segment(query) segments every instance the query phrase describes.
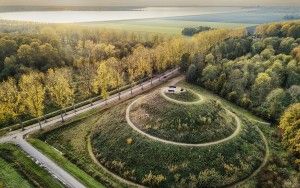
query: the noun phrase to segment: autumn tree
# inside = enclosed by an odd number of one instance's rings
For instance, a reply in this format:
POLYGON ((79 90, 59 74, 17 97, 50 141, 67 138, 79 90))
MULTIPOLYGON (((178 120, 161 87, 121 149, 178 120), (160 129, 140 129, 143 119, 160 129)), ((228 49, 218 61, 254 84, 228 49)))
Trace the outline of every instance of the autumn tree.
POLYGON ((292 54, 293 52, 294 57, 299 61, 300 61, 300 46, 299 46, 295 48, 294 47, 292 54))
POLYGON ((255 101, 255 105, 260 105, 268 94, 272 89, 272 80, 270 76, 266 73, 260 73, 255 80, 255 81, 252 87, 252 93, 253 101, 255 101))
MULTIPOLYGON (((166 49, 165 45, 162 45, 162 44, 158 46, 154 49, 154 58, 153 56, 154 60, 153 59, 154 63, 153 67, 156 72, 160 73, 164 71, 167 67, 167 60, 168 60, 166 56, 166 49)), ((161 79, 160 77, 159 79, 161 79)))
POLYGON ((20 116, 24 113, 24 107, 22 98, 15 80, 13 78, 9 78, 7 81, 1 83, 0 86, 0 110, 1 116, 7 119, 7 118, 11 118, 18 121, 22 127, 22 130, 24 130, 24 127, 20 116))
POLYGON ((68 106, 73 104, 74 102, 74 90, 72 86, 72 77, 70 71, 71 70, 63 69, 49 69, 46 76, 46 88, 49 94, 51 101, 57 106, 61 108, 61 115, 62 121, 64 121, 63 114, 63 110, 68 106))
MULTIPOLYGON (((128 57, 126 62, 127 66, 128 74, 130 83, 132 84, 133 81, 142 79, 146 77, 150 77, 152 74, 152 67, 153 67, 151 63, 151 54, 149 50, 142 46, 138 46, 134 51, 133 54, 128 57)), ((142 87, 143 89, 143 84, 142 87)))
POLYGON ((115 58, 111 58, 107 60, 107 64, 111 66, 112 68, 112 74, 113 84, 114 82, 113 87, 118 89, 118 94, 120 100, 121 97, 121 92, 120 88, 123 84, 124 86, 124 68, 123 61, 121 61, 115 58))
POLYGON ((286 110, 282 116, 280 120, 280 127, 283 131, 283 137, 282 141, 291 153, 295 154, 296 158, 297 158, 296 163, 296 164, 300 165, 300 120, 300 103, 295 103, 286 110))
POLYGON ((45 76, 41 73, 33 72, 28 73, 30 74, 26 74, 22 76, 19 82, 19 84, 21 95, 26 109, 25 113, 26 112, 30 115, 38 119, 39 124, 40 128, 42 128, 40 120, 44 113, 44 107, 45 91, 45 87, 44 87, 42 82, 45 76))
POLYGON ((265 102, 267 109, 267 113, 268 111, 269 118, 273 118, 275 119, 279 118, 281 114, 284 110, 291 102, 291 97, 281 88, 277 88, 270 92, 266 98, 266 102, 265 102))
POLYGON ((114 60, 109 60, 111 61, 104 61, 100 62, 98 67, 97 70, 96 75, 94 79, 93 84, 94 92, 96 93, 100 93, 98 92, 102 93, 100 94, 103 99, 106 100, 108 99, 109 95, 108 89, 116 85, 114 78, 114 72, 108 63, 109 62, 114 60))
MULTIPOLYGON (((77 73, 76 78, 77 88, 81 99, 85 99, 92 96, 92 95, 94 91, 93 84, 93 80, 96 75, 96 72, 97 68, 96 64, 82 59, 80 59, 75 62, 78 74, 77 73)), ((92 106, 92 98, 90 98, 90 103, 92 106)))
POLYGON ((99 43, 101 44, 96 44, 93 48, 91 54, 92 52, 91 57, 94 62, 104 60, 110 57, 113 57, 116 52, 115 50, 115 46, 110 44, 109 44, 99 43))

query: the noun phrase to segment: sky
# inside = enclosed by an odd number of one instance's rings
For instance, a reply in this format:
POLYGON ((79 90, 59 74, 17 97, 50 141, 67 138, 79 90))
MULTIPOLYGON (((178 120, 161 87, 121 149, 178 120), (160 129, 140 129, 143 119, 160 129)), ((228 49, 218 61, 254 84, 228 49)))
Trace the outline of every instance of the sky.
POLYGON ((0 6, 15 5, 25 5, 29 6, 33 5, 40 6, 96 6, 254 6, 258 5, 265 6, 300 6, 300 0, 29 0, 0 0, 0 6))

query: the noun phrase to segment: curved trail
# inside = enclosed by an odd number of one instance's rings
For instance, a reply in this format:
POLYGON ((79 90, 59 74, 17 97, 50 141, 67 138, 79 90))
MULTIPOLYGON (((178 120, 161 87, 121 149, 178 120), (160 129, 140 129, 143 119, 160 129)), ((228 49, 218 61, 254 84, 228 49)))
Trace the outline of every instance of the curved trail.
POLYGON ((89 136, 88 139, 87 144, 88 152, 90 156, 96 165, 98 165, 102 170, 103 168, 103 171, 119 181, 131 186, 136 187, 142 188, 146 188, 145 186, 141 185, 125 179, 114 173, 109 170, 99 162, 93 152, 92 147, 91 140, 91 136, 89 136))
MULTIPOLYGON (((227 112, 229 114, 234 117, 234 118, 237 123, 237 128, 234 133, 230 136, 224 139, 218 141, 200 144, 189 144, 169 141, 152 136, 142 131, 135 126, 131 121, 129 115, 130 110, 133 104, 139 100, 144 98, 146 96, 143 96, 133 102, 127 107, 126 112, 126 119, 128 123, 134 130, 147 137, 154 140, 162 142, 167 144, 171 144, 180 146, 199 147, 205 147, 222 143, 228 141, 232 139, 240 133, 241 129, 241 121, 239 117, 234 113, 229 110, 223 106, 227 112)), ((261 137, 262 138, 265 145, 265 155, 263 160, 260 166, 249 176, 239 182, 228 185, 224 187, 238 187, 242 185, 247 181, 258 174, 261 170, 266 164, 268 160, 270 154, 270 150, 267 139, 266 138, 263 133, 259 128, 258 126, 255 126, 261 137)), ((89 151, 90 155, 95 163, 101 167, 105 171, 120 181, 132 186, 138 187, 142 187, 144 188, 145 186, 136 183, 125 179, 114 173, 110 171, 99 162, 96 158, 92 150, 92 146, 90 140, 88 141, 89 147, 89 151)), ((166 99, 172 99, 168 101, 174 102, 185 105, 196 104, 201 103, 204 99, 205 98, 197 93, 197 95, 201 97, 199 101, 191 102, 184 102, 175 100, 170 98, 165 95, 166 99)), ((184 79, 183 77, 180 77, 177 79, 172 80, 171 84, 175 85, 175 84, 184 79)), ((257 120, 253 118, 250 118, 254 121, 262 124, 266 124, 269 125, 269 123, 257 120)))
POLYGON ((169 97, 165 94, 165 90, 163 87, 161 90, 160 88, 160 93, 162 97, 163 97, 170 102, 171 102, 184 105, 189 105, 198 104, 202 102, 203 102, 204 99, 203 98, 201 95, 193 91, 190 91, 193 93, 198 96, 199 100, 190 102, 181 101, 174 99, 173 99, 169 97))
POLYGON ((264 149, 266 149, 265 154, 263 161, 259 167, 249 176, 243 180, 234 184, 228 187, 238 187, 242 185, 255 176, 261 171, 263 167, 267 164, 269 156, 270 156, 270 149, 268 143, 268 142, 262 131, 256 126, 255 126, 261 137, 262 138, 266 148, 264 149))
MULTIPOLYGON (((236 130, 230 136, 220 140, 212 142, 203 143, 199 144, 183 143, 171 141, 159 138, 146 133, 135 126, 133 122, 131 121, 130 116, 130 112, 131 108, 134 104, 140 100, 142 100, 145 96, 136 100, 129 105, 126 110, 126 120, 129 126, 136 131, 142 135, 151 139, 155 141, 161 142, 166 144, 170 144, 179 146, 190 147, 205 147, 220 144, 224 142, 226 142, 234 138, 240 133, 241 129, 241 122, 239 118, 233 113, 227 109, 225 107, 226 112, 230 115, 233 116, 236 122, 237 126, 236 130)), ((200 103, 203 100, 197 101, 196 102, 196 103, 200 103)), ((195 102, 192 102, 192 104, 195 104, 195 102)), ((186 104, 185 102, 185 105, 189 105, 191 104, 186 104)), ((176 99, 171 99, 174 100, 176 99)))

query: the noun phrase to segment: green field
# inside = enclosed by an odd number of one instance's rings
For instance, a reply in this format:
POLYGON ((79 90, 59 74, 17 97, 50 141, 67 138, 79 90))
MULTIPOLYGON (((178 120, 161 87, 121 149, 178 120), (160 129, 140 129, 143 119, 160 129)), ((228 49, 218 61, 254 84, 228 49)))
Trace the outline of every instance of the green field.
POLYGON ((117 21, 99 22, 79 23, 80 25, 89 26, 98 26, 104 28, 110 29, 110 28, 119 30, 123 30, 139 32, 159 33, 170 34, 175 34, 180 35, 183 28, 188 27, 208 26, 214 28, 226 28, 245 27, 252 26, 255 24, 235 23, 227 23, 213 22, 191 21, 176 20, 158 19, 143 19, 139 20, 133 20, 117 21))
POLYGON ((49 174, 45 169, 39 166, 33 161, 20 149, 16 146, 9 144, 2 144, 0 147, 0 168, 1 166, 0 175, 0 187, 21 187, 23 188, 32 187, 55 188, 66 187, 56 179, 49 174))

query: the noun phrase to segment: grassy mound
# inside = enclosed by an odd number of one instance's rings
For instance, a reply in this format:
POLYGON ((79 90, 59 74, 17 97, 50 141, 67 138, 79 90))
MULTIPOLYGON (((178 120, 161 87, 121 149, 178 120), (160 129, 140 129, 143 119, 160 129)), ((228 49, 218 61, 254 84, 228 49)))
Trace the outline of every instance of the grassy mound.
POLYGON ((230 115, 227 112, 219 103, 213 100, 206 100, 198 104, 188 105, 184 105, 170 102, 165 99, 157 92, 155 92, 138 101, 131 107, 130 118, 136 127, 145 132, 156 137, 176 142, 189 143, 195 144, 211 142, 223 139, 233 134, 237 126, 234 118, 230 115))
POLYGON ((170 98, 173 99, 180 101, 187 102, 194 102, 200 100, 199 96, 189 90, 185 90, 184 92, 172 93, 170 93, 166 92, 165 95, 170 98))
POLYGON ((186 187, 192 184, 195 187, 211 187, 228 185, 238 181, 250 175, 261 163, 264 156, 264 144, 254 126, 250 125, 244 125, 242 131, 238 136, 231 140, 222 144, 208 147, 184 147, 156 142, 142 136, 130 128, 124 119, 125 111, 127 104, 123 104, 108 111, 102 114, 97 124, 97 129, 92 139, 92 143, 95 155, 102 164, 112 171, 127 179, 149 186, 170 187, 186 187))
MULTIPOLYGON (((139 134, 128 125, 125 116, 127 106, 135 100, 133 99, 107 110, 99 110, 81 115, 80 119, 76 118, 65 123, 62 127, 42 133, 39 138, 62 152, 64 156, 77 165, 83 170, 89 174, 94 175, 97 180, 102 182, 108 176, 91 159, 88 152, 88 140, 91 134, 91 145, 94 155, 102 165, 112 172, 126 179, 141 184, 153 187, 217 187, 234 184, 248 177, 261 165, 265 155, 265 144, 262 139, 255 126, 257 123, 250 122, 246 119, 242 118, 242 129, 240 133, 232 139, 221 144, 205 147, 186 147, 167 144, 155 141, 139 134)), ((117 180, 117 184, 109 185, 113 187, 125 187, 117 180)), ((235 109, 235 106, 228 106, 228 104, 222 101, 226 108, 235 109)), ((246 112, 233 111, 241 116, 246 112)), ((205 99, 210 97, 201 91, 201 95, 205 94, 205 99)), ((264 127, 268 130, 272 127, 264 127)))

